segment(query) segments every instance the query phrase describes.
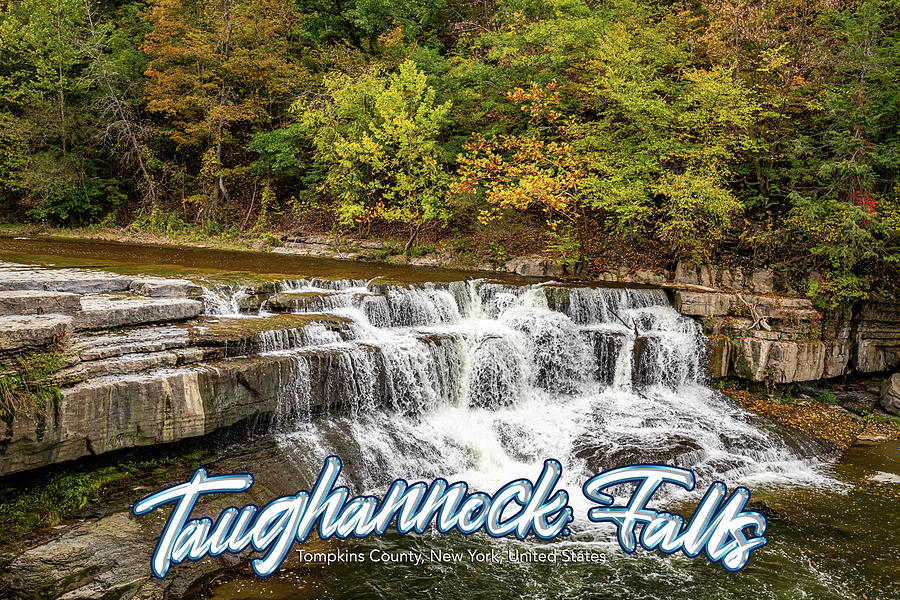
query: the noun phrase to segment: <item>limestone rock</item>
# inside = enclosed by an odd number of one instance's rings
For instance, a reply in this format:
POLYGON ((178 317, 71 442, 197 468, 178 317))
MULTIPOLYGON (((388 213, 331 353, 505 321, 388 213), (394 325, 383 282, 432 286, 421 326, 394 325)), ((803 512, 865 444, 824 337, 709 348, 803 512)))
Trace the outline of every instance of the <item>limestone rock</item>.
POLYGON ((529 255, 510 259, 505 265, 505 270, 514 273, 525 276, 548 277, 560 277, 564 275, 564 269, 562 264, 552 259, 539 255, 529 255))
POLYGON ((724 337, 711 337, 709 340, 710 344, 709 353, 709 373, 711 378, 718 378, 727 377, 729 373, 730 359, 730 344, 728 339, 724 337))
POLYGON ((0 352, 16 350, 32 347, 41 347, 53 344, 65 343, 71 337, 73 326, 73 318, 65 315, 26 315, 22 316, 0 316, 0 352))
POLYGON ((82 382, 88 379, 113 375, 131 374, 165 368, 173 368, 202 361, 207 357, 207 353, 201 348, 184 348, 170 351, 134 354, 130 354, 92 361, 83 361, 73 366, 65 368, 53 375, 53 381, 61 385, 69 385, 82 382))
POLYGON ((426 255, 426 256, 410 258, 409 263, 411 265, 418 266, 437 267, 444 263, 439 256, 435 255, 426 255))
POLYGON ((82 297, 82 310, 75 317, 75 330, 102 329, 149 323, 177 321, 199 316, 203 311, 203 303, 195 300, 175 298, 147 298, 125 295, 91 295, 82 297))
POLYGON ((821 379, 824 371, 825 344, 820 342, 803 342, 766 340, 757 338, 744 337, 736 340, 733 346, 733 371, 736 376, 756 381, 771 381, 777 383, 785 383, 821 379))
POLYGON ((336 292, 283 292, 271 296, 265 303, 266 310, 275 312, 294 311, 327 310, 335 307, 331 300, 342 297, 336 292))
POLYGON ((106 272, 76 269, 46 269, 8 263, 1 263, 0 268, 0 290, 41 290, 67 292, 82 294, 119 292, 128 291, 132 278, 106 272))
MULTIPOLYGON (((165 579, 159 580, 152 575, 150 563, 156 542, 164 527, 166 511, 158 511, 138 518, 123 512, 75 525, 58 538, 28 550, 14 560, 2 576, 11 592, 30 598, 58 598, 62 600, 153 600, 181 597, 217 572, 234 567, 247 558, 229 554, 173 565, 165 579)), ((199 503, 196 511, 213 517, 223 509, 232 498, 226 496, 199 503)), ((269 499, 259 495, 258 501, 269 499)))
POLYGON ((882 387, 880 402, 882 407, 891 414, 900 415, 900 373, 895 373, 885 381, 882 387))
POLYGON ((52 314, 73 315, 81 309, 80 296, 72 293, 35 290, 13 290, 11 291, 0 291, 0 315, 52 314))
POLYGON ((856 369, 865 373, 900 369, 900 305, 877 302, 862 302, 856 316, 856 369))
POLYGON ((190 281, 183 279, 171 279, 155 277, 141 277, 134 280, 130 285, 130 289, 134 292, 141 295, 150 297, 171 298, 189 298, 196 299, 202 296, 203 290, 200 286, 190 281))
POLYGON ((750 281, 750 287, 752 291, 758 294, 770 294, 775 292, 775 274, 773 270, 769 269, 758 269, 751 274, 750 281))
POLYGON ((634 274, 632 280, 635 283, 649 285, 663 285, 667 283, 667 279, 665 275, 647 270, 637 270, 634 274))
POLYGON ((733 294, 708 293, 697 292, 677 291, 675 298, 675 308, 684 315, 705 317, 710 316, 722 316, 726 315, 737 300, 733 294))
POLYGON ((715 269, 707 265, 697 265, 684 261, 679 261, 676 266, 674 282, 677 285, 698 285, 706 287, 714 287, 716 278, 715 275, 715 269))
POLYGON ((76 355, 83 361, 91 361, 130 354, 139 353, 159 352, 176 348, 184 348, 190 344, 190 334, 185 328, 175 325, 169 326, 144 326, 131 329, 126 332, 107 333, 85 332, 73 340, 71 350, 76 355))
POLYGON ((155 545, 142 533, 139 524, 126 513, 120 513, 75 528, 54 541, 26 551, 12 562, 8 569, 12 589, 28 591, 31 597, 77 599, 110 598, 129 598, 143 584, 153 578, 148 564, 155 545))
MULTIPOLYGON (((308 383, 309 395, 302 399, 303 409, 326 405, 341 406, 357 401, 355 388, 340 385, 347 377, 339 348, 312 350, 303 357, 302 369, 299 356, 275 354, 209 362, 184 368, 159 370, 144 374, 93 378, 71 387, 62 388, 61 397, 38 418, 25 414, 16 414, 11 422, 0 422, 0 475, 12 473, 118 449, 166 443, 207 434, 236 424, 245 419, 275 414, 297 402, 296 386, 284 385, 286 381, 308 383)), ((375 372, 376 379, 383 380, 383 373, 375 372)), ((374 389, 383 389, 380 382, 374 389)))

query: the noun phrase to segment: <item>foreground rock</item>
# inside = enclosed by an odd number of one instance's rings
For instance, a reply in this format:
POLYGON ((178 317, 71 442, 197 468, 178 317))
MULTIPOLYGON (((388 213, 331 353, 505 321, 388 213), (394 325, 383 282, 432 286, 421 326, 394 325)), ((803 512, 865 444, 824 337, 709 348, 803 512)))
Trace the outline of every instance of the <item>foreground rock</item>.
MULTIPOLYGON (((188 597, 201 590, 219 572, 245 564, 252 554, 233 555, 229 553, 174 565, 163 580, 153 577, 150 567, 151 557, 168 515, 169 506, 140 517, 134 517, 126 509, 107 516, 70 525, 58 538, 27 550, 14 559, 0 574, 0 588, 13 598, 38 598, 128 600, 154 600, 188 597)), ((191 514, 213 518, 235 503, 263 505, 274 498, 308 488, 314 483, 305 474, 286 465, 279 470, 267 469, 259 472, 251 489, 237 497, 226 494, 206 496, 201 499, 191 514)), ((278 459, 277 450, 269 445, 241 451, 239 455, 223 458, 205 467, 213 474, 245 471, 248 465, 266 465, 278 459)), ((289 568, 299 566, 295 553, 290 553, 284 567, 289 568)), ((130 503, 155 490, 136 489, 130 503)), ((318 551, 322 542, 310 541, 304 544, 305 549, 318 551)))
POLYGON ((32 290, 17 290, 15 291, 0 291, 0 316, 11 315, 50 314, 73 315, 81 310, 80 295, 67 292, 59 292, 32 290))
POLYGON ((880 402, 885 411, 895 415, 900 415, 900 373, 895 373, 884 382, 881 393, 880 402))
POLYGON ((66 343, 71 336, 73 329, 73 317, 62 315, 26 315, 22 316, 0 316, 0 352, 7 352, 48 347, 66 343))

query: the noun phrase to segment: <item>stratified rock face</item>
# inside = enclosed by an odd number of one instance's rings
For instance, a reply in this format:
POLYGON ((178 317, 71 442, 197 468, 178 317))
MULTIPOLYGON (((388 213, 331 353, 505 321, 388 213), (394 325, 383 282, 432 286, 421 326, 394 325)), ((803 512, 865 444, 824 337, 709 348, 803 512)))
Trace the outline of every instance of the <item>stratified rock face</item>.
POLYGON ((65 315, 23 315, 21 316, 0 316, 0 352, 18 351, 23 349, 45 347, 67 342, 71 336, 73 328, 73 318, 65 315))
POLYGON ((29 266, 7 263, 0 263, 0 290, 41 290, 65 292, 83 294, 124 292, 128 290, 133 278, 105 272, 77 269, 40 269, 29 266))
POLYGON ((861 372, 879 372, 900 368, 900 305, 872 302, 863 302, 856 315, 856 368, 861 372))
POLYGON ((50 314, 73 315, 81 309, 80 296, 72 293, 35 290, 16 290, 12 291, 0 291, 0 316, 9 315, 50 314))
POLYGON ((683 314, 700 318, 711 340, 711 373, 713 377, 736 376, 758 381, 784 383, 836 377, 852 372, 878 372, 900 368, 900 306, 886 303, 862 302, 853 312, 849 309, 829 314, 827 319, 805 299, 747 295, 731 293, 679 290, 675 296, 675 307, 683 314))
POLYGON ((880 402, 882 407, 891 414, 900 415, 900 373, 896 373, 889 377, 885 382, 882 388, 880 402))
POLYGON ((155 278, 123 278, 91 271, 41 269, 0 263, 0 287, 21 287, 13 291, 0 291, 0 307, 18 314, 0 316, 0 366, 22 368, 14 359, 25 351, 52 354, 63 367, 41 381, 42 389, 60 392, 36 399, 13 414, 0 413, 0 476, 121 448, 158 444, 203 435, 253 417, 277 414, 280 405, 293 415, 324 403, 338 404, 352 400, 325 382, 328 377, 339 380, 345 375, 335 371, 343 363, 326 349, 289 356, 273 353, 299 349, 308 344, 307 326, 315 325, 313 335, 340 341, 345 319, 331 315, 283 314, 245 318, 202 316, 203 303, 185 296, 197 296, 198 286, 186 280, 155 278), (46 291, 52 285, 87 291, 80 293, 46 291), (109 293, 111 287, 132 290, 109 293))
POLYGON ((678 291, 675 297, 675 308, 684 315, 691 316, 705 317, 710 316, 723 316, 728 314, 732 306, 737 303, 737 299, 733 294, 715 293, 706 293, 678 291))
POLYGON ((775 272, 770 269, 760 269, 752 270, 720 268, 710 265, 696 265, 682 261, 677 264, 673 283, 677 286, 698 286, 730 290, 743 290, 759 294, 773 294, 776 290, 776 279, 775 272))
POLYGON ((815 380, 846 367, 848 354, 846 345, 839 342, 846 339, 849 329, 843 328, 844 338, 833 338, 830 344, 823 340, 822 314, 812 308, 810 301, 804 299, 746 295, 738 293, 713 293, 680 290, 675 295, 675 308, 684 314, 700 318, 710 338, 710 376, 715 377, 735 376, 752 380, 779 383, 815 380))
MULTIPOLYGON (((0 474, 7 474, 54 463, 124 448, 159 444, 202 435, 230 426, 250 417, 277 414, 280 404, 301 401, 308 403, 303 409, 353 402, 352 390, 336 388, 332 383, 348 377, 341 370, 340 350, 317 350, 307 355, 268 355, 217 361, 179 369, 153 371, 149 373, 93 378, 62 390, 60 399, 39 418, 28 415, 15 415, 11 423, 0 424, 0 474), (302 394, 294 386, 302 386, 302 394)), ((170 365, 151 362, 146 367, 152 369, 170 365)), ((142 359, 155 362, 155 354, 142 359)))
POLYGON ((771 381, 775 383, 783 383, 816 380, 822 378, 824 368, 825 344, 820 342, 793 342, 766 340, 753 338, 738 338, 733 347, 734 356, 732 362, 734 373, 740 377, 757 381, 771 381))
POLYGON ((76 330, 105 329, 147 323, 183 320, 198 316, 203 312, 203 305, 201 301, 178 298, 150 298, 126 295, 92 295, 83 297, 81 301, 82 309, 75 317, 74 325, 76 330))

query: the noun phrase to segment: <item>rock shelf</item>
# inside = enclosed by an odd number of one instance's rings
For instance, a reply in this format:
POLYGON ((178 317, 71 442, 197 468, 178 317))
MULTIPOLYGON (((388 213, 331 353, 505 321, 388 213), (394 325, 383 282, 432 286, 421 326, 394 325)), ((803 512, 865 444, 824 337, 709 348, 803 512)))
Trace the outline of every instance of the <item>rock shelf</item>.
MULTIPOLYGON (((304 328, 313 323, 339 333, 344 323, 339 317, 309 314, 283 314, 249 317, 203 316, 202 288, 189 280, 152 277, 127 277, 90 270, 38 268, 0 262, 0 374, 13 375, 34 356, 55 356, 60 368, 45 378, 44 387, 58 390, 55 399, 41 401, 49 404, 2 415, 0 422, 0 476, 121 448, 164 443, 209 433, 249 418, 275 413, 284 382, 291 380, 295 359, 275 352, 304 344, 304 328)), ((324 404, 332 352, 321 351, 309 361, 314 388, 322 392, 310 401, 324 404)))

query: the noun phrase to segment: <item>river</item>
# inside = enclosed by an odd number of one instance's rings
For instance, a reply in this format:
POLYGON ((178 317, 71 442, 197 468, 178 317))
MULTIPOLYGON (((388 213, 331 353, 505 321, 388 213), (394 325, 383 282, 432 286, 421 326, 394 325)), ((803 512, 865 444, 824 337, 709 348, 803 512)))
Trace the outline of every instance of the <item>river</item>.
MULTIPOLYGON (((278 462, 245 466, 260 478, 273 471, 299 485, 313 481, 326 455, 337 454, 345 461, 344 479, 354 493, 381 494, 392 479, 425 480, 442 477, 490 492, 516 477, 536 478, 546 457, 560 460, 577 519, 565 541, 542 542, 497 540, 481 535, 398 535, 310 545, 317 551, 363 553, 366 561, 295 565, 262 580, 241 569, 225 574, 199 593, 203 598, 432 598, 823 599, 900 599, 900 463, 897 443, 854 447, 840 457, 812 438, 752 416, 709 385, 705 372, 705 341, 698 323, 675 312, 664 290, 611 288, 572 284, 551 290, 541 281, 475 278, 469 273, 250 253, 83 242, 1 239, 0 259, 46 265, 102 267, 113 271, 188 276, 205 284, 207 313, 255 318, 239 311, 240 279, 250 277, 278 280, 280 289, 299 298, 294 311, 334 314, 347 323, 340 331, 311 327, 296 337, 273 336, 262 351, 291 356, 293 375, 284 381, 271 432, 278 462), (744 571, 732 574, 704 560, 642 551, 627 556, 615 542, 612 527, 589 524, 579 487, 592 473, 639 461, 665 463, 694 469, 700 491, 716 480, 751 488, 753 505, 769 518, 768 545, 754 553, 744 571), (310 408, 309 358, 324 348, 340 352, 330 392, 352 400, 326 413, 310 408), (559 556, 595 557, 588 562, 516 562, 508 559, 536 552, 559 556), (421 565, 376 560, 380 553, 412 552, 425 557, 421 565), (464 557, 459 560, 432 560, 432 550, 464 557), (638 359, 633 349, 639 338, 642 348, 638 359)), ((699 495, 667 493, 659 501, 690 511, 699 495)))

